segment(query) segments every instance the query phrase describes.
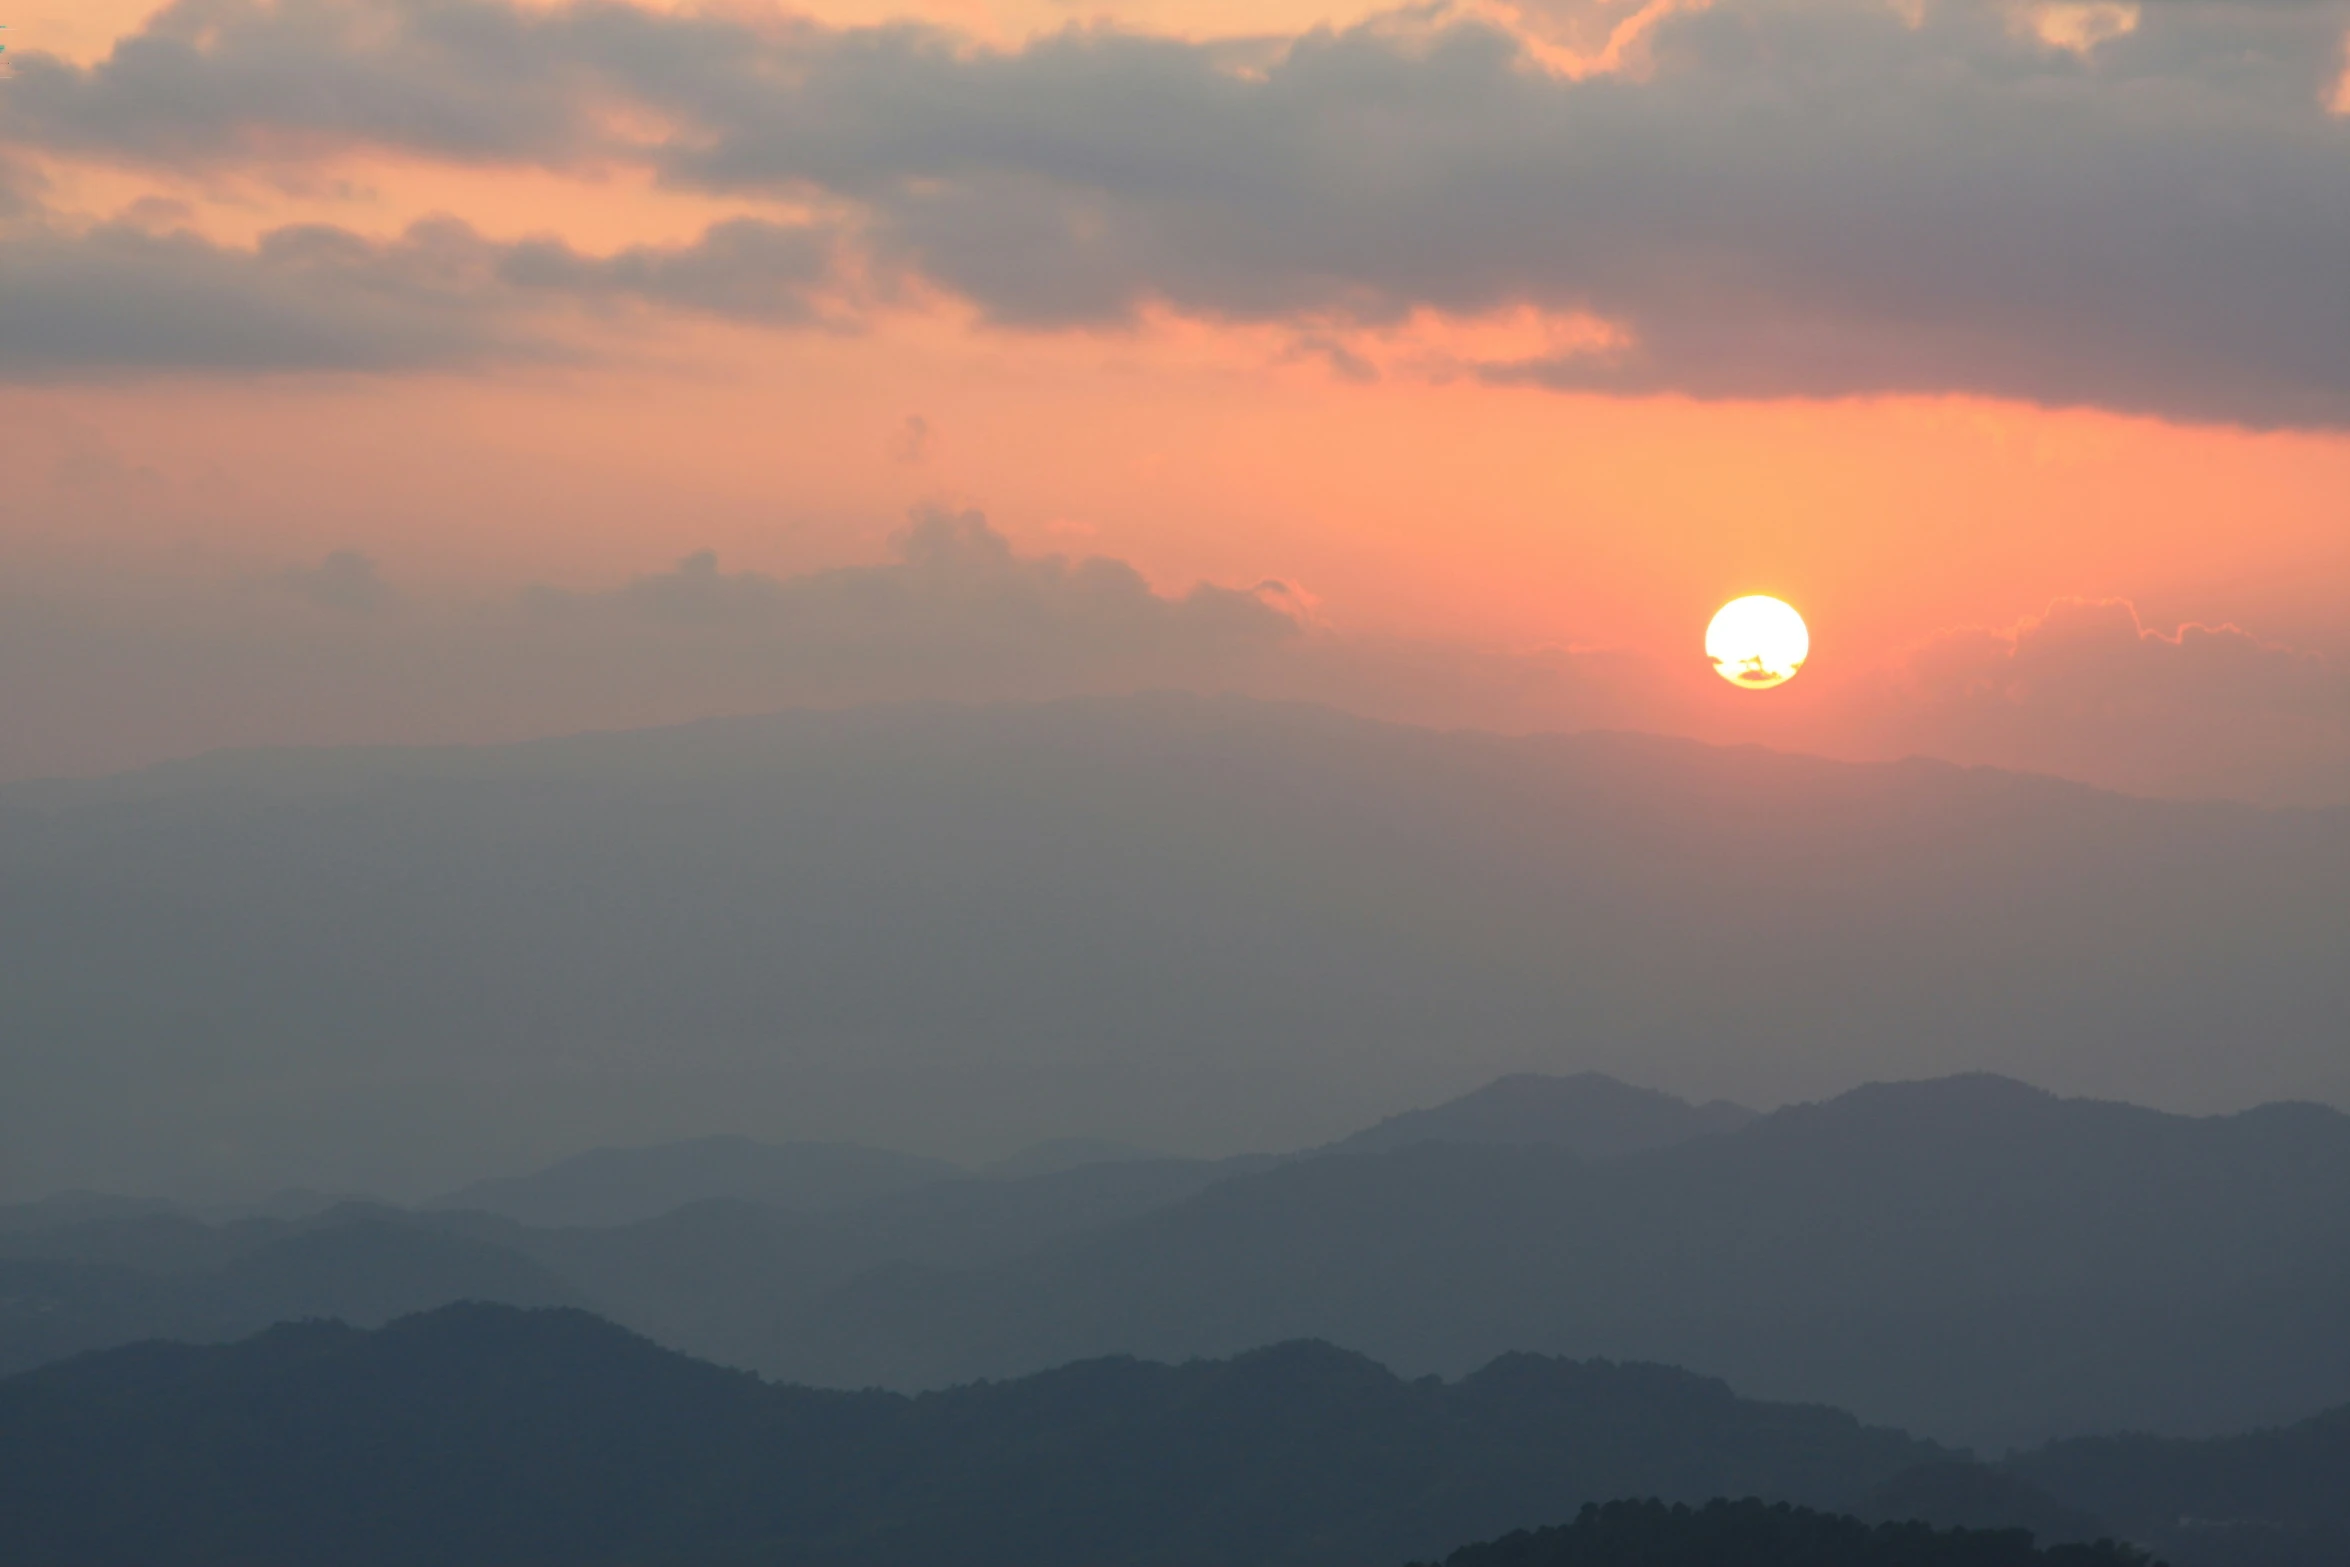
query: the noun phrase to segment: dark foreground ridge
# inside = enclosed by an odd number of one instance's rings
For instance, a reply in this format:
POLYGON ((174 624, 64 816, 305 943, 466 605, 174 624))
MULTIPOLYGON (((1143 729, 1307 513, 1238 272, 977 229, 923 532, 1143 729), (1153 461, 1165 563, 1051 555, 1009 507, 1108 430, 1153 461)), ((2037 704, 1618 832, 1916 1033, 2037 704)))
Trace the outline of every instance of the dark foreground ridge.
POLYGON ((2029 1533, 2011 1530, 1936 1529, 1919 1522, 1871 1525, 1854 1518, 1748 1499, 1715 1501, 1696 1508, 1650 1500, 1588 1505, 1570 1525, 1522 1532, 1460 1549, 1445 1559, 1444 1567, 2126 1567, 2153 1561, 2135 1548, 2107 1542, 2036 1547, 2029 1533))
MULTIPOLYGON (((1742 1399, 1721 1382, 1665 1367, 1507 1355, 1460 1381, 1403 1380, 1365 1357, 1309 1341, 1174 1366, 1118 1357, 920 1396, 782 1386, 676 1354, 582 1311, 465 1304, 409 1317, 372 1332, 326 1321, 282 1326, 231 1346, 140 1343, 0 1381, 0 1562, 17 1567, 770 1567, 1380 1567, 1455 1548, 1561 1522, 1588 1504, 1632 1496, 1688 1505, 1749 1496, 1863 1518, 1975 1530, 1930 1548, 1994 1555, 1813 1556, 1799 1535, 1757 1535, 1759 1555, 1698 1555, 1707 1567, 1961 1567, 2026 1561, 2021 1529, 2049 1543, 2118 1536, 2180 1567, 2339 1567, 2350 1558, 2350 1410, 2255 1435, 2192 1443, 2114 1438, 2062 1443, 1990 1467, 1831 1409, 1742 1399)), ((1551 1556, 1469 1556, 1458 1567, 1549 1563, 1551 1556)), ((1553 1529, 1561 1550, 1601 1547, 1553 1529)), ((2128 1559, 2049 1554, 2051 1564, 2128 1559)), ((1563 1567, 1615 1557, 1559 1555, 1563 1567)))
POLYGON ((372 1333, 326 1322, 280 1327, 232 1346, 138 1345, 66 1362, 0 1383, 0 1559, 16 1567, 574 1567, 788 1561, 842 1567, 1275 1567, 1383 1567, 1514 1529, 1570 1518, 1584 1502, 1631 1494, 1697 1502, 1721 1495, 1760 1495, 1843 1509, 1942 1449, 1827 1409, 1741 1400, 1720 1383, 1667 1368, 1509 1356, 1458 1382, 1405 1381, 1363 1357, 1311 1342, 1174 1367, 1116 1358, 918 1397, 778 1386, 676 1355, 583 1312, 466 1305, 408 1318, 372 1333))

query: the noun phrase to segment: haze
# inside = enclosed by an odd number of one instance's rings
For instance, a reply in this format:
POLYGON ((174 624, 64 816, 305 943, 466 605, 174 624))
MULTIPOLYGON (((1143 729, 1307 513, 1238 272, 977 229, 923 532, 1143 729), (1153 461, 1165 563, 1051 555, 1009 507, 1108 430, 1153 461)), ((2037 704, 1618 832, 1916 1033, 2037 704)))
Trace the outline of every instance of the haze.
POLYGON ((13 1567, 1403 1567, 2342 1567, 2350 1528, 2350 0, 19 0, 0 35, 0 1558, 13 1567))

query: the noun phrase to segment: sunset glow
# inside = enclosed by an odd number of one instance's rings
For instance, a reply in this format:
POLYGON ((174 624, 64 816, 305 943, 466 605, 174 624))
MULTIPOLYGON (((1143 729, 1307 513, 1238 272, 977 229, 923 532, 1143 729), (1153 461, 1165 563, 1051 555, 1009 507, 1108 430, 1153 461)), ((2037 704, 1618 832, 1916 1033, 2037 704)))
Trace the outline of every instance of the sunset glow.
POLYGON ((1617 726, 1866 758, 1918 752, 2155 793, 2350 803, 2350 343, 2311 223, 2350 211, 2339 31, 2319 7, 2244 20, 2114 4, 1992 10, 1774 1, 1409 11, 1327 0, 824 0, 806 10, 485 0, 478 49, 414 2, 34 0, 10 14, 0 117, 0 544, 19 652, 0 666, 0 776, 90 772, 228 744, 516 737, 870 694, 1041 697, 1135 681, 1310 698, 1371 715, 1513 730, 1617 726), (1064 623, 988 633, 1035 647, 1018 673, 883 624, 859 658, 625 608, 710 551, 724 603, 830 572, 893 570, 918 515, 975 513, 1018 570, 1077 572, 1096 560, 1171 602, 1275 582, 1278 623, 1236 645, 1151 641, 1148 671, 1103 659, 1064 623), (1688 658, 1690 625, 1752 581, 1801 582, 1804 609, 1837 627, 1834 663, 1772 703, 1736 702, 1688 658), (592 656, 514 608, 549 589, 611 606, 592 656), (2229 139, 2143 168, 2274 167, 2233 187, 2139 174, 2139 133, 2229 139), (332 557, 368 574, 364 614, 321 602, 309 576, 332 557), (1946 189, 1925 190, 1899 149, 1965 146, 1946 189), (2197 236, 2158 268, 2130 241, 2150 223, 2197 236), (1141 92, 1158 119, 1099 115, 1141 92), (1735 166, 1741 202, 1725 206, 1712 171, 1735 166))

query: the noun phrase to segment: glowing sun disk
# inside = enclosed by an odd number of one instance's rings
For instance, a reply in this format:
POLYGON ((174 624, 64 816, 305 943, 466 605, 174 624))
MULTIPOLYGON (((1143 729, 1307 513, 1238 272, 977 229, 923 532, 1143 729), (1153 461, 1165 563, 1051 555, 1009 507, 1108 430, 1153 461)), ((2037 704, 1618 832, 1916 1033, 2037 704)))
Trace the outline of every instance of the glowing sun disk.
POLYGON ((1704 646, 1718 673, 1732 684, 1746 689, 1766 689, 1786 682, 1801 668, 1809 652, 1809 632, 1799 613, 1783 601, 1763 594, 1737 598, 1718 610, 1707 629, 1704 646))

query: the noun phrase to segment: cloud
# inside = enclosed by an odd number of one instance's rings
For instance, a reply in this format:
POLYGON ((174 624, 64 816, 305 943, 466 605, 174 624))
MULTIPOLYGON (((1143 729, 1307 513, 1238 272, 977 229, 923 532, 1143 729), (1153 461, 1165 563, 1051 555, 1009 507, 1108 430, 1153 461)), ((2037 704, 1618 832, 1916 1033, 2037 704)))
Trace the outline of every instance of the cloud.
POLYGON ((1873 760, 1915 754, 2063 776, 2139 794, 2350 806, 2350 668, 2227 625, 2146 626, 2127 602, 2069 599, 2011 627, 1946 631, 1876 671, 1808 672, 1766 723, 1692 657, 1683 668, 1629 650, 1564 646, 1529 650, 1353 631, 1320 618, 1307 592, 1283 582, 1158 589, 1124 560, 1024 552, 975 511, 919 510, 878 562, 785 574, 729 567, 710 550, 592 592, 539 587, 484 599, 392 591, 374 559, 356 550, 212 589, 136 582, 113 594, 0 595, 0 778, 115 769, 223 746, 504 740, 782 708, 906 700, 997 701, 1175 688, 1317 702, 1381 719, 1519 733, 1625 727, 1873 760))
POLYGON ((2350 674, 2316 654, 2261 641, 2237 626, 2187 623, 2168 633, 2145 625, 2129 601, 2069 599, 2053 603, 2042 615, 2000 630, 1966 629, 1942 633, 1909 656, 1905 670, 1920 701, 1944 707, 2035 709, 2068 718, 2121 714, 2189 712, 2262 713, 2350 723, 2350 674))
MULTIPOLYGON (((532 8, 479 0, 183 0, 109 59, 84 68, 35 57, 0 92, 0 132, 23 147, 195 166, 387 144, 446 159, 574 164, 634 158, 673 181, 753 199, 821 197, 839 206, 875 264, 914 271, 1014 327, 1123 323, 1152 308, 1298 325, 1311 343, 1425 310, 1475 317, 1520 307, 1609 323, 1619 348, 1481 366, 1490 379, 1556 387, 1743 397, 1957 391, 2259 425, 2350 424, 2350 313, 2340 309, 2339 257, 2350 252, 2350 119, 2328 111, 2341 69, 2342 4, 2173 3, 2142 6, 2128 31, 2055 35, 1986 0, 1937 0, 1904 12, 1875 0, 1736 0, 1664 13, 1641 34, 1637 69, 1561 75, 1527 34, 1481 20, 1416 11, 1273 43, 1196 42, 1092 28, 998 49, 926 26, 836 29, 775 16, 654 13, 608 3, 532 8)), ((735 296, 680 276, 639 296, 701 310, 735 296)))
POLYGON ((725 568, 711 551, 597 592, 537 588, 486 601, 391 593, 375 561, 357 550, 217 589, 130 584, 111 596, 11 594, 0 598, 0 777, 105 770, 228 745, 503 739, 801 705, 830 706, 872 700, 1034 698, 1161 687, 1248 688, 1314 638, 1294 595, 1279 584, 1158 591, 1126 561, 1020 552, 977 512, 928 509, 914 515, 884 562, 783 575, 725 568))
MULTIPOLYGON (((216 166, 228 161, 291 160, 355 145, 395 148, 462 162, 573 159, 591 130, 594 99, 567 61, 581 53, 578 44, 548 48, 549 22, 521 8, 454 0, 174 0, 92 66, 80 67, 37 51, 15 53, 0 107, 0 136, 61 152, 94 154, 183 167, 216 166)), ((594 6, 565 17, 566 30, 590 34, 625 30, 625 12, 599 24, 594 6)))
POLYGON ((1177 596, 1159 594, 1130 564, 1107 557, 1024 556, 978 512, 923 508, 893 541, 893 559, 886 564, 837 568, 788 578, 721 570, 714 552, 696 552, 666 572, 640 577, 607 594, 579 595, 540 590, 531 599, 543 613, 566 616, 618 614, 666 625, 734 630, 779 659, 820 661, 837 674, 927 671, 933 679, 957 684, 1011 677, 1051 679, 1160 668, 1169 674, 1198 675, 1199 663, 1247 659, 1298 634, 1302 627, 1281 583, 1240 590, 1202 583, 1177 596))
POLYGON ((386 606, 393 597, 372 559, 361 552, 345 549, 331 552, 316 565, 292 567, 280 579, 290 592, 317 607, 345 613, 371 613, 386 606))
POLYGON ((1656 711, 1657 672, 1632 655, 1559 649, 1524 654, 1345 632, 1317 620, 1308 593, 1280 581, 1161 590, 1120 559, 1025 553, 975 511, 927 508, 914 513, 883 561, 782 575, 727 567, 709 550, 596 592, 538 587, 490 600, 392 593, 370 556, 347 549, 265 580, 209 589, 133 584, 114 596, 0 595, 0 778, 110 770, 223 746, 503 740, 796 706, 891 700, 1022 700, 1155 689, 1226 691, 1326 703, 1379 717, 1524 731, 1627 724, 1656 711))
POLYGON ((40 219, 0 229, 0 376, 19 380, 150 372, 409 371, 566 356, 578 351, 562 330, 562 312, 651 305, 778 326, 847 325, 854 316, 835 271, 837 236, 824 226, 745 219, 716 224, 690 246, 638 246, 605 256, 582 255, 556 239, 495 244, 461 221, 443 218, 420 223, 388 241, 321 224, 280 228, 247 249, 125 220, 75 232, 40 219))
POLYGON ((2146 625, 2128 601, 2070 599, 2010 627, 1948 630, 1910 652, 1894 673, 1895 733, 1933 754, 2061 773, 2143 792, 2232 796, 2281 803, 2335 803, 2350 797, 2350 668, 2313 652, 2267 642, 2234 625, 2187 623, 2169 631, 2146 625))

